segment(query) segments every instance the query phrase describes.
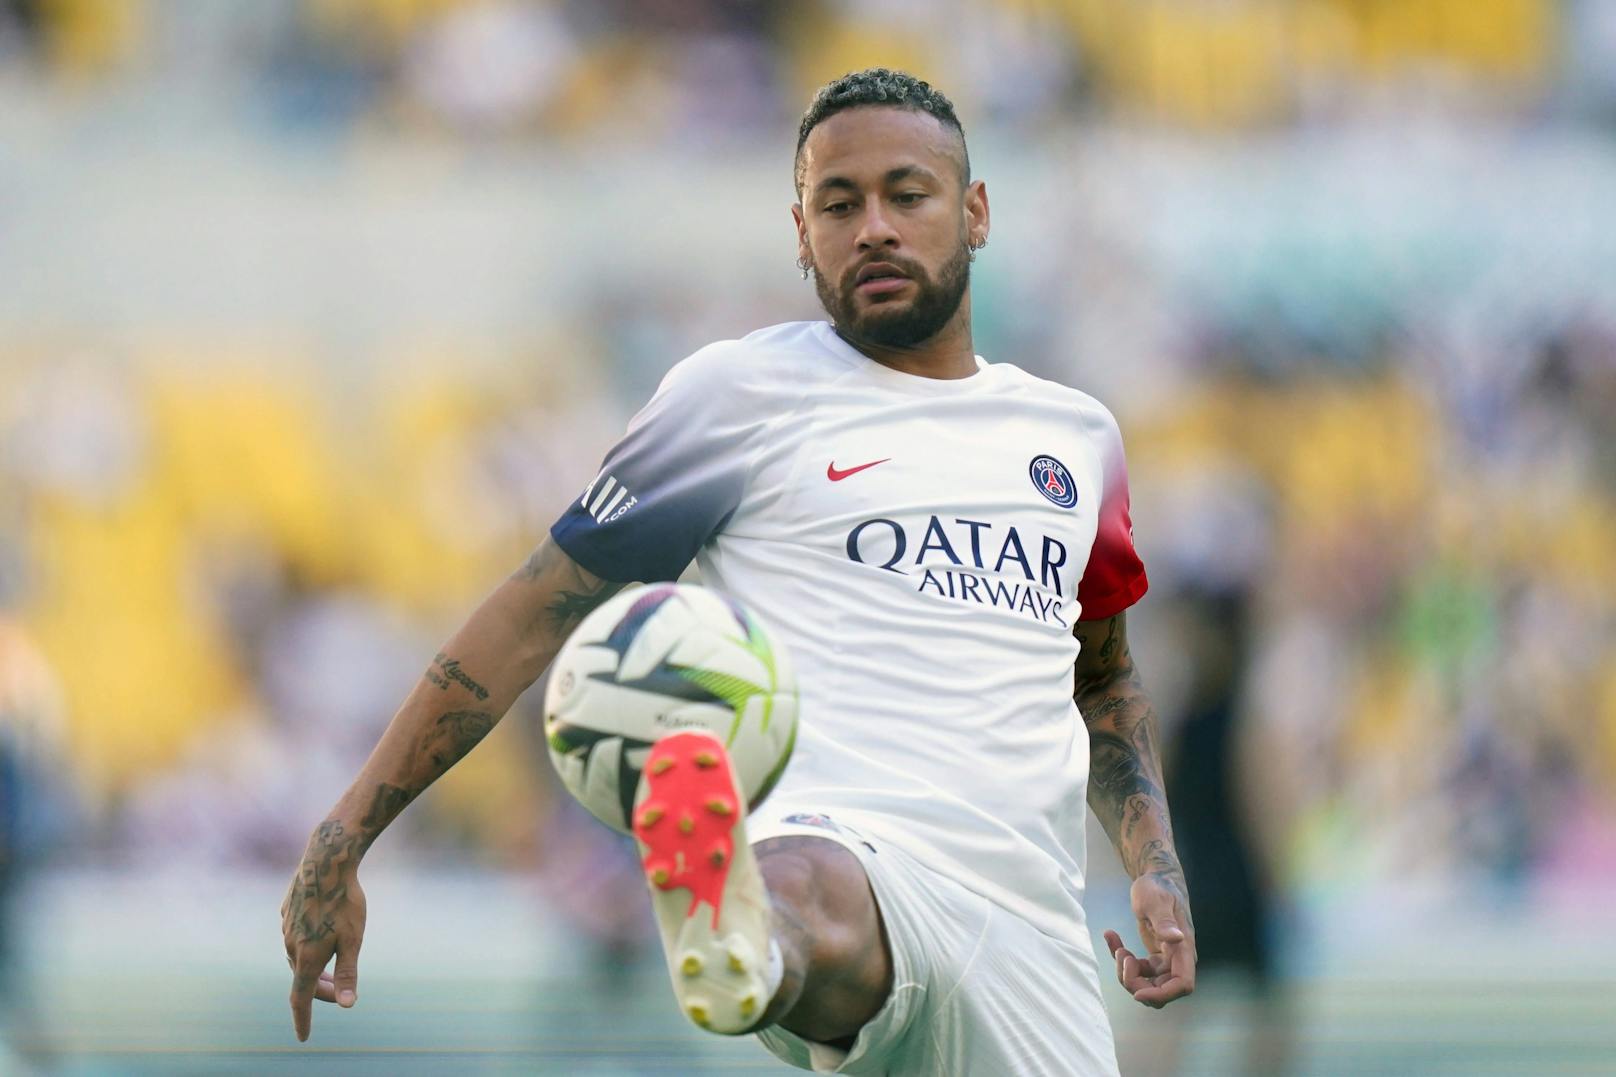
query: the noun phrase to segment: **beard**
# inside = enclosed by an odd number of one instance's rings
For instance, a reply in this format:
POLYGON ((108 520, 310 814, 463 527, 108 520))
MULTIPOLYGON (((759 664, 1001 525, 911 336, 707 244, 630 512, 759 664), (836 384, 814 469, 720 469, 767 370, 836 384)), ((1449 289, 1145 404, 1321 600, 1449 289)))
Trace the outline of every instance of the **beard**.
POLYGON ((851 338, 876 346, 892 348, 908 348, 916 346, 935 336, 954 316, 958 310, 969 282, 970 249, 962 241, 955 255, 945 262, 935 282, 920 264, 889 255, 878 259, 893 264, 914 282, 917 295, 908 302, 888 300, 867 304, 861 314, 856 294, 858 266, 849 270, 841 287, 837 289, 814 268, 815 289, 822 305, 840 331, 851 338))

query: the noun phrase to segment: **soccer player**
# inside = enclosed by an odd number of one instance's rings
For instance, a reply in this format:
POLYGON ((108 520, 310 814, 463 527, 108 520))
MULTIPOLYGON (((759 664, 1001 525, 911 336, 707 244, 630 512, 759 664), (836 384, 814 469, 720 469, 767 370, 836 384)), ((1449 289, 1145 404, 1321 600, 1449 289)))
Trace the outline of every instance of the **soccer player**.
POLYGON ((308 1037, 313 998, 353 1006, 365 909, 356 870, 369 845, 409 802, 475 745, 548 664, 577 622, 628 581, 674 580, 695 558, 705 581, 756 609, 790 651, 799 674, 802 717, 795 758, 759 813, 733 822, 734 856, 710 875, 718 899, 691 912, 691 893, 646 860, 677 998, 691 1020, 718 1033, 755 1032, 775 1055, 806 1069, 902 1074, 1114 1074, 1115 1054, 1083 908, 1085 796, 1129 871, 1142 952, 1105 933, 1119 980, 1138 1002, 1157 1008, 1193 990, 1193 927, 1162 786, 1155 718, 1129 650, 1124 612, 1147 588, 1133 544, 1121 436, 1111 413, 1089 396, 973 354, 969 266, 990 235, 988 190, 971 176, 963 130, 945 96, 907 74, 871 68, 819 90, 801 123, 795 165, 797 258, 831 320, 780 325, 704 348, 678 364, 529 562, 490 596, 432 662, 348 791, 314 832, 282 910, 296 1034, 308 1037))

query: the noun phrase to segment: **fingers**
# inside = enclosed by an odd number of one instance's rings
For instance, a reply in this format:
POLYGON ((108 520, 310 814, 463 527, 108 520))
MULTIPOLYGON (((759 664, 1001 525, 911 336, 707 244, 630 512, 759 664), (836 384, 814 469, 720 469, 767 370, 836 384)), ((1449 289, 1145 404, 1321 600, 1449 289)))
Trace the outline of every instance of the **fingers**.
POLYGON ((290 1001, 295 1031, 299 1041, 306 1041, 310 1034, 312 1019, 312 1005, 325 964, 332 952, 329 946, 306 945, 299 948, 294 971, 290 1001))
POLYGON ((335 973, 323 971, 325 958, 316 959, 311 950, 303 950, 305 960, 300 968, 295 958, 289 958, 294 969, 293 986, 290 998, 295 1030, 300 1041, 306 1041, 312 1029, 312 1001, 338 1004, 345 1008, 353 1006, 357 999, 357 964, 358 944, 343 947, 338 953, 335 973))
POLYGON ((1168 1001, 1191 993, 1194 987, 1195 955, 1192 943, 1182 938, 1165 944, 1163 952, 1151 955, 1144 972, 1147 983, 1142 989, 1133 991, 1135 999, 1148 1004, 1163 1005, 1168 1001))
POLYGON ((1131 992, 1135 1000, 1158 1009, 1174 1000, 1191 994, 1194 989, 1196 956, 1193 946, 1180 930, 1178 938, 1164 940, 1164 953, 1153 955, 1146 984, 1131 992))
POLYGON ((1158 978, 1162 982, 1149 984, 1133 992, 1132 997, 1143 1004, 1159 1009, 1175 999, 1189 995, 1193 990, 1193 982, 1170 975, 1158 978))
POLYGON ((295 971, 290 999, 295 1035, 300 1042, 306 1041, 310 1033, 312 1021, 312 1000, 318 980, 295 971))
POLYGON ((1196 961, 1196 953, 1193 945, 1189 940, 1182 939, 1166 944, 1164 955, 1174 975, 1187 977, 1193 981, 1193 977, 1196 961))
POLYGON ((1165 955, 1152 955, 1146 959, 1130 959, 1123 970, 1126 974, 1121 980, 1123 986, 1136 1001, 1158 1009, 1175 999, 1191 993, 1193 989, 1193 962, 1189 966, 1188 975, 1182 975, 1173 969, 1165 955))
POLYGON ((1153 960, 1142 961, 1124 946, 1119 935, 1113 931, 1105 931, 1104 936, 1115 962, 1116 973, 1118 980, 1130 993, 1139 988, 1149 984, 1149 977, 1154 971, 1153 960))
POLYGON ((1192 993, 1194 986, 1195 954, 1179 928, 1178 937, 1167 943, 1164 952, 1140 958, 1127 949, 1117 932, 1107 930, 1103 935, 1115 961, 1118 981, 1136 1001, 1157 1009, 1176 999, 1192 993))
POLYGON ((1124 945, 1119 935, 1115 931, 1107 930, 1103 936, 1114 960, 1118 979, 1126 988, 1128 980, 1127 962, 1136 960, 1134 956, 1124 945))
POLYGON ((361 942, 359 936, 346 939, 339 937, 336 953, 334 981, 337 1003, 344 1008, 351 1008, 357 1002, 358 958, 361 942))

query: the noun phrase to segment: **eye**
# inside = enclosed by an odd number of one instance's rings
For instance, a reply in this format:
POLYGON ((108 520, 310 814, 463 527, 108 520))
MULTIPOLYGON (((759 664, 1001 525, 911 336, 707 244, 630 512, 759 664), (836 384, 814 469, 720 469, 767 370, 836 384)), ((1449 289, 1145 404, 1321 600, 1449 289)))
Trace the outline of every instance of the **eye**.
POLYGON ((850 203, 844 202, 834 202, 823 207, 823 212, 830 214, 839 214, 851 209, 850 203))
POLYGON ((895 196, 894 201, 901 205, 915 205, 927 196, 921 192, 906 192, 895 196))

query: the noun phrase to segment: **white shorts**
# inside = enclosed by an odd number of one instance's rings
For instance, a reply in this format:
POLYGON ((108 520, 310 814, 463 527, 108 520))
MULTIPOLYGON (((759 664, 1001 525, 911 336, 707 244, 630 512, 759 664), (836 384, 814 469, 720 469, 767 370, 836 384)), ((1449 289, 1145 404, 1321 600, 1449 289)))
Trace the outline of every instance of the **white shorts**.
POLYGON ((777 1026, 758 1033, 758 1039, 777 1057, 799 1068, 822 1072, 899 1077, 1116 1077, 1118 1071, 1110 1023, 1101 996, 1098 965, 1087 939, 1059 941, 914 859, 892 843, 870 838, 835 817, 770 804, 748 823, 752 843, 796 833, 835 841, 857 855, 871 883, 891 945, 894 977, 892 992, 883 1008, 861 1030, 850 1051, 808 1041, 777 1026))

